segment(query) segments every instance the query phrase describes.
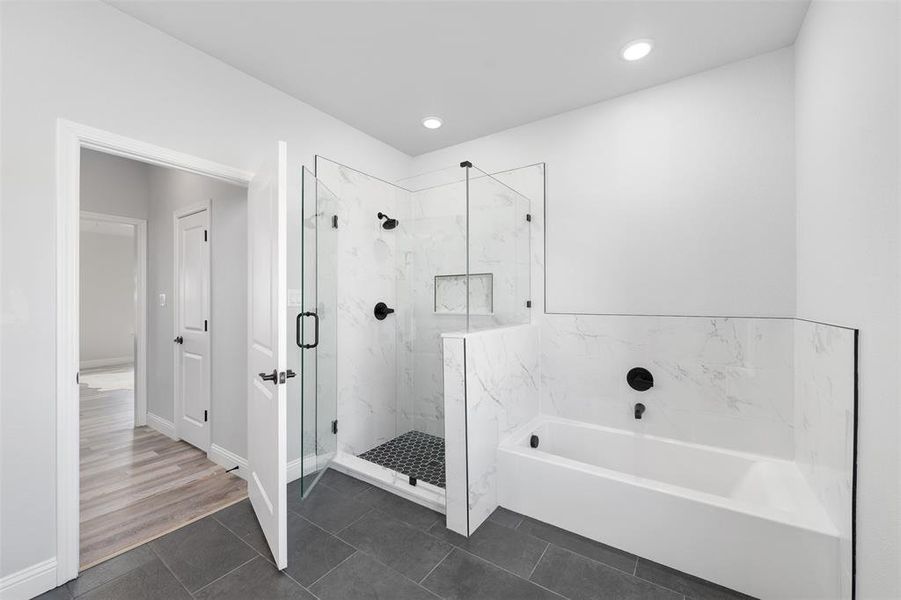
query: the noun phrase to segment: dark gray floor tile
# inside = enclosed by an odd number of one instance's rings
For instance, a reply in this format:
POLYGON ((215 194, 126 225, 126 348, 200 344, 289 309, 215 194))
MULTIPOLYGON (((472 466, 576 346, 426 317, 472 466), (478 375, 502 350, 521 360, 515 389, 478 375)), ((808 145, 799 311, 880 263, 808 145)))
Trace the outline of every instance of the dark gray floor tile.
POLYGON ((458 549, 454 549, 452 553, 422 582, 423 586, 443 598, 451 600, 547 600, 551 599, 560 600, 559 596, 528 581, 515 576, 487 562, 458 549))
POLYGON ((260 556, 210 584, 193 595, 198 600, 243 600, 252 599, 279 600, 314 600, 313 596, 288 576, 277 569, 269 562, 260 556))
POLYGON ((290 514, 288 522, 288 574, 303 585, 307 587, 354 553, 354 548, 296 514, 290 514))
POLYGON ((502 507, 498 507, 488 518, 488 520, 499 525, 515 529, 522 523, 524 516, 520 514, 502 507))
POLYGON ((365 554, 358 552, 324 577, 309 589, 321 600, 435 600, 435 596, 405 577, 365 554))
POLYGON ((256 552, 212 517, 208 517, 188 525, 152 542, 151 547, 189 591, 195 591, 257 556, 256 552))
POLYGON ((73 597, 66 585, 63 585, 46 592, 34 598, 33 600, 71 600, 73 597))
POLYGON ((627 600, 682 600, 682 596, 674 591, 663 588, 624 572, 555 546, 551 545, 536 568, 531 580, 572 600, 604 600, 608 599, 627 600))
POLYGON ((190 600, 191 597, 174 576, 158 558, 137 568, 116 579, 97 588, 80 597, 89 600, 190 600))
POLYGON ((296 498, 289 496, 288 503, 288 508, 330 532, 334 533, 342 529, 370 510, 369 506, 357 500, 330 487, 317 485, 308 497, 304 499, 296 498))
POLYGON ((145 544, 97 565, 80 573, 78 578, 67 583, 68 588, 73 596, 79 596, 116 578, 157 559, 152 550, 145 544))
POLYGON ((517 529, 524 532, 591 559, 630 573, 634 571, 637 557, 624 551, 608 546, 548 524, 526 517, 517 529))
POLYGON ((320 480, 319 483, 351 496, 355 496, 373 488, 374 487, 367 483, 332 469, 327 469, 320 480))
POLYGON ((639 559, 636 575, 642 578, 683 594, 692 600, 752 600, 752 597, 723 587, 654 562, 643 559, 639 559))
POLYGON ((475 533, 468 538, 448 530, 443 521, 434 525, 430 530, 432 534, 467 551, 523 577, 528 578, 547 547, 549 542, 489 521, 484 522, 475 533))
POLYGON ((249 499, 245 499, 212 515, 217 521, 250 545, 267 560, 274 563, 268 543, 256 517, 249 499))
POLYGON ((451 549, 450 545, 428 534, 377 511, 372 511, 346 529, 337 536, 356 548, 369 554, 413 580, 418 582, 447 555, 451 549))
POLYGON ((381 489, 374 487, 357 498, 361 501, 368 504, 382 512, 421 530, 426 531, 434 524, 439 521, 444 521, 443 515, 428 508, 405 499, 397 495, 381 489))

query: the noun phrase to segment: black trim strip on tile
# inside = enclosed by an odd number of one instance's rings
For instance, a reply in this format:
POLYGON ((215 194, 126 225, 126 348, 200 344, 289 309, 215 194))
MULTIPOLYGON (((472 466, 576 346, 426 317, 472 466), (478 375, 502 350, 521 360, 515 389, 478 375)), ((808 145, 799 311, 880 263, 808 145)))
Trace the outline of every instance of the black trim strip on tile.
POLYGON ((859 343, 860 329, 854 329, 854 354, 853 359, 854 367, 853 416, 852 478, 851 535, 852 553, 851 557, 852 563, 851 567, 852 581, 851 599, 856 600, 857 596, 857 492, 858 470, 858 441, 859 397, 859 366, 860 362, 859 343))

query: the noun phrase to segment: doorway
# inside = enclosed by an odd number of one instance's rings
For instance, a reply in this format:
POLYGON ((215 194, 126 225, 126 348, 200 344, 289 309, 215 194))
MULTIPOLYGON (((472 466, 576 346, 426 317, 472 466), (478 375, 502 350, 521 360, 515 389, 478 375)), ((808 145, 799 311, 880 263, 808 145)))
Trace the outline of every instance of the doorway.
POLYGON ((247 447, 243 428, 246 375, 246 270, 247 188, 200 175, 90 149, 80 149, 80 206, 90 211, 82 214, 78 252, 79 444, 79 570, 83 570, 247 498, 247 486, 240 469, 247 447), (213 359, 212 343, 218 322, 222 327, 217 365, 213 359), (212 404, 214 368, 222 372, 217 404, 212 404), (219 248, 212 249, 215 229, 221 223, 224 234, 219 248), (225 264, 213 274, 212 262, 225 264))

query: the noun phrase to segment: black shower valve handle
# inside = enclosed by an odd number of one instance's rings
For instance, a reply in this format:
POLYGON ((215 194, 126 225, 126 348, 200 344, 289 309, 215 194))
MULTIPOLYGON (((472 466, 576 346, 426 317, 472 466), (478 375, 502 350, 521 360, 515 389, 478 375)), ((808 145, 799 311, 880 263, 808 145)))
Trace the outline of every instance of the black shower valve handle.
POLYGON ((373 312, 374 316, 379 320, 383 320, 390 314, 394 313, 395 309, 389 307, 383 302, 378 302, 375 306, 373 312))

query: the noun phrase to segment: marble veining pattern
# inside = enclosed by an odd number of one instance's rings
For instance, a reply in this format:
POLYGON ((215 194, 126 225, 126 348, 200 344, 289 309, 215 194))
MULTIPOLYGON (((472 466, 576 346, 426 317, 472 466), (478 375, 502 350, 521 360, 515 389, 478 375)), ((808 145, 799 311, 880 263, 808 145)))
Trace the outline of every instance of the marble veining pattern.
POLYGON ((813 491, 840 533, 841 568, 839 574, 844 598, 851 598, 851 555, 853 452, 854 382, 854 332, 848 329, 796 320, 794 324, 795 338, 795 460, 813 491))
MULTIPOLYGON (((467 462, 466 475, 466 502, 468 513, 468 534, 471 535, 498 506, 498 479, 497 448, 500 441, 516 429, 538 415, 539 370, 539 328, 533 325, 520 325, 461 335, 465 348, 465 371, 460 373, 454 354, 446 355, 445 387, 458 386, 461 375, 465 388, 464 402, 461 407, 458 399, 454 405, 455 412, 460 412, 465 420, 464 450, 458 446, 461 436, 450 439, 452 432, 448 429, 447 454, 465 453, 467 462)), ((450 514, 451 479, 448 475, 448 509, 450 514)), ((445 338, 445 350, 458 338, 445 338)))
POLYGON ((791 320, 581 315, 544 315, 542 321, 541 382, 542 412, 588 422, 688 441, 788 458, 793 457, 793 333, 791 320), (645 392, 634 391, 626 384, 625 375, 634 366, 647 367, 655 377, 655 387, 645 392), (648 407, 642 420, 633 419, 633 405, 640 401, 648 407))

